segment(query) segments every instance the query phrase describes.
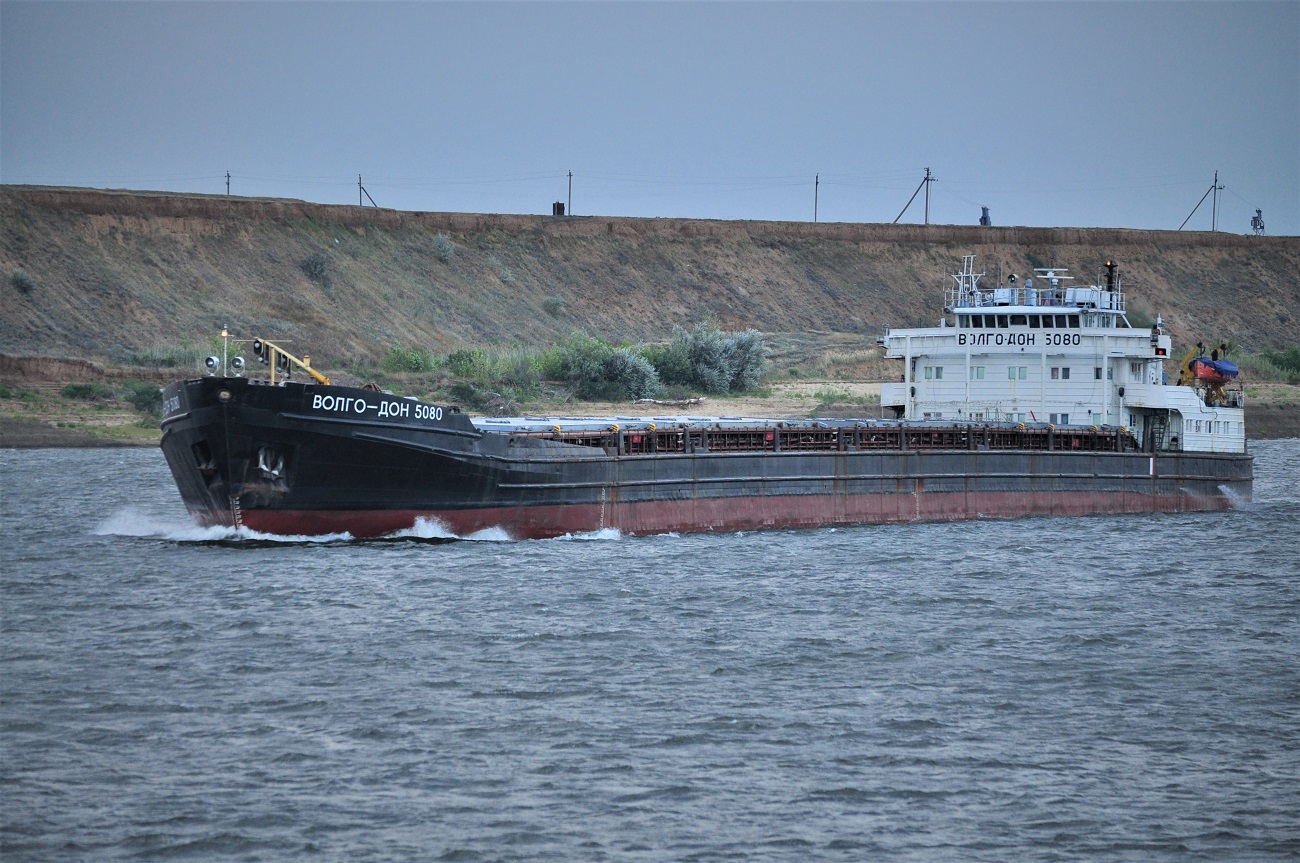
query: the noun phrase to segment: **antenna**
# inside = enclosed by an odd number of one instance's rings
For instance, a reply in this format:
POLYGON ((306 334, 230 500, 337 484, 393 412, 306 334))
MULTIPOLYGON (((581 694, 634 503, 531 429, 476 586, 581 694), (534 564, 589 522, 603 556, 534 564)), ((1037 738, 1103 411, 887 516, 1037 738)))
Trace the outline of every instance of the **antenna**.
POLYGON ((814 206, 814 223, 818 222, 818 208, 819 186, 819 173, 815 175, 815 183, 814 206))
POLYGON ((230 194, 230 182, 231 176, 228 170, 225 175, 226 185, 226 196, 228 197, 230 194))
POLYGON ((929 184, 938 179, 931 175, 930 167, 925 168, 925 176, 908 202, 898 216, 892 222, 896 224, 912 203, 923 186, 926 190, 925 205, 925 224, 928 225, 929 205, 929 184))
POLYGON ((1265 226, 1261 209, 1256 209, 1255 214, 1251 221, 1251 226, 1255 235, 1261 235, 1265 234, 1265 226))

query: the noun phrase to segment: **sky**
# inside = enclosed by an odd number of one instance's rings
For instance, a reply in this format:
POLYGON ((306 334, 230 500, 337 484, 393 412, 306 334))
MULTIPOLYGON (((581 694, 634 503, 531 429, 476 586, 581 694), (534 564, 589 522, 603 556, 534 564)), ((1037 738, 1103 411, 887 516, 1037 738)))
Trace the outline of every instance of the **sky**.
POLYGON ((925 222, 925 191, 908 204, 929 168, 929 222, 974 225, 987 205, 994 225, 1249 231, 1257 207, 1270 235, 1300 235, 1300 2, 624 2, 4 2, 0 3, 0 182, 211 193, 231 195, 285 197, 325 203, 358 203, 358 176, 375 205, 406 210, 550 214, 554 200, 580 215, 847 222, 925 222))

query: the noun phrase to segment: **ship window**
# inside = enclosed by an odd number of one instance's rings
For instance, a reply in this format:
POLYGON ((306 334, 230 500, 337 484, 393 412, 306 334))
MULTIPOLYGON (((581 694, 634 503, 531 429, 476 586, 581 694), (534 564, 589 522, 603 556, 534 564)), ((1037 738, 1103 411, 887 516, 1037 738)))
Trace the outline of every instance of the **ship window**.
POLYGON ((941 380, 943 377, 943 367, 935 367, 934 372, 934 378, 937 380, 941 380))
POLYGON ((1137 362, 1130 362, 1130 378, 1133 380, 1139 380, 1142 376, 1142 364, 1137 362))
POLYGON ((1202 421, 1198 420, 1195 423, 1195 431, 1200 434, 1201 430, 1202 421))
POLYGON ((996 328, 998 316, 989 314, 984 316, 986 328, 996 328))
POLYGON ((970 317, 970 325, 975 328, 983 328, 984 315, 974 315, 970 317))
POLYGON ((1061 372, 1061 379, 1066 380, 1070 379, 1070 367, 1062 367, 1061 372))
POLYGON ((1056 380, 1060 379, 1060 367, 1052 367, 1050 370, 1050 376, 1052 380, 1056 380))
POLYGON ((1079 315, 1068 315, 1069 322, 1069 326, 1073 328, 1079 328, 1079 315))
POLYGON ((1026 315, 1022 314, 1010 315, 1010 324, 1013 326, 1026 326, 1026 315))
POLYGON ((1102 380, 1102 367, 1094 367, 1094 380, 1102 380))
POLYGON ((958 326, 964 328, 970 326, 969 320, 969 316, 965 315, 958 315, 957 320, 958 326))
MULTIPOLYGON (((1068 319, 1066 315, 1055 315, 1055 326, 1058 328, 1063 328, 1067 327, 1067 321, 1068 319)), ((1075 326, 1077 326, 1077 322, 1076 320, 1075 326)))
POLYGON ((925 379, 929 380, 933 379, 933 368, 929 366, 925 366, 925 379))
POLYGON ((1042 328, 1053 328, 1054 324, 1054 316, 1050 315, 1042 315, 1042 328))
POLYGON ((1028 323, 1031 328, 1040 328, 1040 315, 1028 315, 1028 323))
POLYGON ((985 380, 985 367, 981 366, 971 366, 969 370, 971 380, 985 380))
POLYGON ((1004 328, 1008 326, 1008 316, 1004 314, 997 315, 998 326, 1004 328))

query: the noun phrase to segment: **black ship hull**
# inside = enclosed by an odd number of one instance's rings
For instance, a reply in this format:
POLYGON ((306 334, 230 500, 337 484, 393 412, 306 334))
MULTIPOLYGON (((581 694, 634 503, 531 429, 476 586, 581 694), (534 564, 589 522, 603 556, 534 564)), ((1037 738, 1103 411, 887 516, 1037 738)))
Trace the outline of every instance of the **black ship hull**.
POLYGON ((459 537, 495 527, 513 538, 537 538, 608 529, 630 534, 778 528, 1039 515, 1222 510, 1251 497, 1252 459, 1246 454, 1143 452, 1119 431, 1030 429, 970 425, 937 427, 852 420, 840 425, 780 424, 737 432, 685 426, 632 434, 613 425, 597 434, 483 431, 453 409, 358 389, 291 383, 274 387, 245 379, 210 377, 171 385, 166 389, 162 447, 186 506, 201 524, 241 527, 270 534, 379 536, 411 528, 422 518, 459 537))

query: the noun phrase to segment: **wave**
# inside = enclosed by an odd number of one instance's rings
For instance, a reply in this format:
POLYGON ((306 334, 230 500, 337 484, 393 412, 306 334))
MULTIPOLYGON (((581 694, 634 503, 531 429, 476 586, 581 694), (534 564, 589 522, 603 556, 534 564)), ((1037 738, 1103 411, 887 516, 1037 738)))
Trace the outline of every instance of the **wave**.
MULTIPOLYGON (((359 539, 347 532, 312 535, 282 535, 265 533, 245 527, 216 526, 204 527, 189 520, 163 517, 127 507, 111 515, 98 524, 91 532, 98 536, 114 536, 185 543, 218 544, 317 544, 409 541, 433 543, 459 541, 484 542, 510 542, 515 541, 504 528, 489 527, 464 535, 454 533, 437 519, 418 517, 413 526, 380 537, 359 539)), ((599 531, 592 535, 574 535, 574 539, 595 539, 618 538, 618 531, 599 531)))
POLYGON ((294 535, 290 536, 269 534, 242 527, 215 526, 205 527, 188 520, 171 519, 141 512, 132 508, 126 508, 115 513, 102 521, 91 532, 98 536, 117 536, 142 539, 164 540, 181 543, 285 543, 290 544, 348 542, 353 540, 352 535, 346 532, 317 535, 294 535))

